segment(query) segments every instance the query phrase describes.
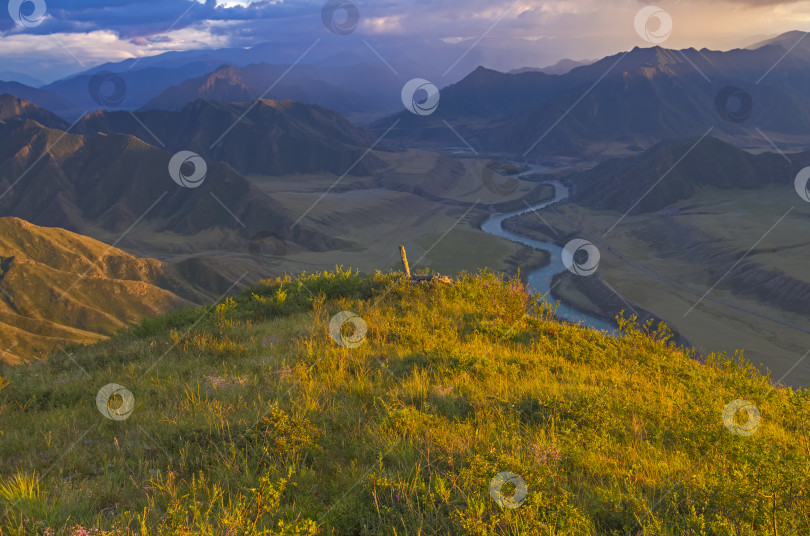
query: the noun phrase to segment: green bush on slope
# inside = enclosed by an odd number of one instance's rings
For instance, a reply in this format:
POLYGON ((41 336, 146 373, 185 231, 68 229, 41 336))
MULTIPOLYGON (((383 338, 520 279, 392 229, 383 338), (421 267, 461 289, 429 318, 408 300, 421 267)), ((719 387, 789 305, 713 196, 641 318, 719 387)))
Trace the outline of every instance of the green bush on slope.
MULTIPOLYGON (((522 285, 488 273, 461 276, 454 285, 412 284, 396 274, 362 275, 340 271, 270 281, 208 309, 186 310, 143 322, 137 329, 95 346, 67 349, 46 363, 2 371, 0 519, 3 534, 83 534, 84 526, 115 534, 665 534, 807 534, 810 523, 810 457, 808 392, 774 387, 739 356, 711 356, 702 364, 668 341, 667 331, 621 320, 621 338, 556 321, 549 306, 530 296, 522 285), (132 392, 135 406, 125 420, 106 419, 96 406, 96 391, 112 382, 132 392), (723 409, 737 398, 754 402, 762 418, 752 436, 734 435, 723 423, 723 409), (334 342, 329 321, 342 310, 361 316, 368 330, 362 343, 352 349, 334 342), (507 470, 526 482, 526 499, 515 508, 499 506, 489 491, 494 477, 507 470)), ((517 488, 511 481, 500 492, 509 498, 517 488)))

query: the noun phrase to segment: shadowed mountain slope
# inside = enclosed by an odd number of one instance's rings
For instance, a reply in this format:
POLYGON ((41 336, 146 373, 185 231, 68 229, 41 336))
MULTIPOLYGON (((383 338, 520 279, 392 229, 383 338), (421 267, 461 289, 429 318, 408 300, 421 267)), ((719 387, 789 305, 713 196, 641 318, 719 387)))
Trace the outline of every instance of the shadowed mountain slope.
POLYGON ((161 92, 144 105, 142 109, 158 109, 181 110, 189 103, 201 99, 225 102, 249 102, 262 97, 278 100, 292 99, 307 104, 316 104, 336 111, 347 118, 361 120, 368 117, 379 116, 397 108, 396 80, 391 85, 391 91, 368 91, 365 85, 352 89, 358 80, 374 75, 382 83, 385 79, 380 77, 379 69, 362 65, 337 68, 298 66, 284 76, 290 66, 261 63, 242 67, 224 65, 210 73, 186 80, 161 92))
POLYGON ((65 114, 70 115, 71 112, 78 114, 82 110, 76 110, 76 105, 71 102, 67 99, 43 89, 38 89, 18 82, 4 81, 0 81, 0 94, 10 94, 18 98, 24 99, 50 111, 57 114, 65 114))
POLYGON ((675 202, 689 198, 702 188, 735 189, 757 189, 770 184, 790 184, 801 167, 810 163, 810 153, 791 155, 791 163, 776 153, 752 154, 708 136, 690 150, 697 140, 693 139, 663 142, 637 156, 608 160, 587 171, 568 177, 575 184, 571 198, 577 203, 590 208, 623 211, 631 210, 631 214, 657 211, 675 202))
POLYGON ((207 174, 202 185, 194 189, 181 187, 173 181, 168 168, 173 154, 127 134, 100 134, 89 136, 47 128, 36 122, 22 118, 8 118, 0 124, 0 216, 14 216, 39 225, 56 226, 91 236, 108 238, 110 233, 123 234, 133 223, 157 233, 193 235, 206 231, 226 232, 247 238, 254 233, 261 231, 309 249, 323 249, 340 245, 340 241, 292 226, 292 217, 274 199, 251 184, 229 165, 210 160, 206 162, 207 174))
POLYGON ((273 175, 325 172, 341 175, 351 168, 351 175, 369 175, 382 164, 372 155, 368 155, 352 168, 376 139, 368 132, 358 129, 337 113, 318 106, 289 101, 260 100, 254 103, 226 103, 198 100, 184 107, 181 111, 149 110, 135 113, 123 112, 95 112, 83 118, 77 126, 77 131, 89 134, 104 133, 127 133, 138 137, 146 142, 172 151, 191 150, 211 160, 226 162, 242 173, 273 175))
POLYGON ((45 109, 40 107, 25 99, 15 97, 14 95, 7 93, 3 93, 0 97, 0 121, 13 118, 23 118, 35 121, 49 128, 66 129, 69 125, 58 116, 45 109))
MULTIPOLYGON (((123 109, 137 109, 165 88, 178 83, 212 69, 218 62, 194 61, 183 65, 170 68, 141 66, 141 68, 132 70, 126 69, 116 71, 116 75, 122 80, 125 88, 125 96, 119 107, 123 109)), ((65 114, 75 118, 84 111, 99 109, 102 105, 96 100, 90 88, 92 79, 101 72, 108 72, 101 66, 91 70, 53 82, 42 87, 42 91, 57 95, 64 100, 73 103, 72 109, 67 109, 65 114)))

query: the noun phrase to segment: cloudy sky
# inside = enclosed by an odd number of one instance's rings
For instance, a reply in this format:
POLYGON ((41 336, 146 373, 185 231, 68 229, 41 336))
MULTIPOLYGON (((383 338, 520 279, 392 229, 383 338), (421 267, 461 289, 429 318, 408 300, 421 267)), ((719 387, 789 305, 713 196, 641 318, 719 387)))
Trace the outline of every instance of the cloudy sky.
MULTIPOLYGON (((433 39, 456 45, 462 52, 475 43, 475 58, 486 66, 503 70, 524 66, 545 66, 565 57, 576 59, 596 58, 638 46, 652 46, 637 33, 634 23, 638 12, 649 3, 636 0, 397 0, 353 1, 360 16, 355 30, 349 35, 334 36, 327 31, 321 17, 326 0, 10 0, 8 13, 0 15, 0 72, 21 72, 48 82, 105 62, 158 54, 167 51, 230 47, 247 47, 267 41, 306 48, 314 38, 343 39, 342 44, 361 43, 406 47, 413 43, 414 53, 430 56, 425 44, 433 39)), ((810 30, 810 1, 750 0, 662 0, 654 4, 669 15, 673 25, 662 47, 727 49, 745 45, 791 30, 810 30)), ((337 9, 335 21, 342 25, 348 11, 337 9)), ((649 23, 653 35, 661 21, 654 17, 649 23)))

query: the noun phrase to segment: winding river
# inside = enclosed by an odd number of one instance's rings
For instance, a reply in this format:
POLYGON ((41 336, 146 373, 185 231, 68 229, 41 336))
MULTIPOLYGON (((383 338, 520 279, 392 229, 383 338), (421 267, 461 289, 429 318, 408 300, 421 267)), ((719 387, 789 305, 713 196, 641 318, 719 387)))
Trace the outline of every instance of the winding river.
MULTIPOLYGON (((549 301, 554 300, 551 296, 551 286, 554 275, 564 272, 566 269, 562 261, 562 248, 552 243, 532 239, 503 229, 502 224, 505 220, 537 210, 541 209, 568 198, 569 191, 562 183, 555 181, 546 182, 555 188, 554 198, 521 210, 504 213, 495 214, 485 221, 481 227, 483 231, 489 234, 542 251, 547 251, 551 254, 548 266, 532 271, 527 278, 530 287, 532 291, 541 295, 546 295, 549 301)), ((557 316, 568 321, 596 329, 612 332, 616 329, 613 325, 599 318, 590 315, 561 302, 556 311, 557 316)), ((534 166, 529 170, 514 176, 516 178, 538 172, 546 168, 534 166)))

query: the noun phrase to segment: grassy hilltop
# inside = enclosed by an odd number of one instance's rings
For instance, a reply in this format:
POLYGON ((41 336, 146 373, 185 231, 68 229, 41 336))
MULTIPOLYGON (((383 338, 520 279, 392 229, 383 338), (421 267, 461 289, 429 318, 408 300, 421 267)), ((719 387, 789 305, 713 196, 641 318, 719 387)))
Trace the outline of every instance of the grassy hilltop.
POLYGON ((135 329, 93 346, 71 348, 44 363, 0 370, 0 534, 11 534, 101 534, 308 535, 594 534, 795 535, 810 534, 810 450, 808 392, 777 388, 739 356, 710 356, 702 362, 668 342, 667 331, 622 320, 620 338, 556 321, 550 307, 532 298, 521 284, 486 273, 459 278, 454 284, 412 284, 398 274, 361 275, 340 271, 270 281, 210 308, 188 309, 144 321, 135 329), (753 402, 762 417, 757 427, 752 406, 724 424, 724 407, 737 399, 753 402), (341 311, 352 311, 363 320, 338 332, 329 323, 341 311), (97 403, 97 392, 108 383, 122 386, 117 395, 97 403), (497 475, 511 479, 501 488, 497 475))

